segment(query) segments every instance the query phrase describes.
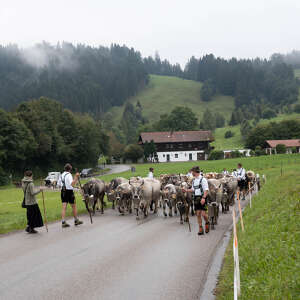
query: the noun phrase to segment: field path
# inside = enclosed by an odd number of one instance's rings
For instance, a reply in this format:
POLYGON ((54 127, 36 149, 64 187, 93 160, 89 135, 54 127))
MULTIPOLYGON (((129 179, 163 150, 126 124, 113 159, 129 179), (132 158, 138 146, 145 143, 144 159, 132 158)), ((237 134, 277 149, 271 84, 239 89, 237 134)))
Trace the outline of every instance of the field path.
MULTIPOLYGON (((104 299, 136 300, 177 299, 183 300, 198 299, 206 278, 206 275, 216 249, 232 222, 231 213, 221 215, 215 230, 204 236, 197 236, 198 227, 195 216, 191 218, 192 233, 189 232, 187 224, 181 225, 178 217, 164 218, 160 211, 158 216, 150 215, 148 219, 137 222, 134 216, 119 216, 117 212, 112 210, 107 210, 104 215, 96 214, 92 226, 86 216, 82 217, 84 224, 79 227, 73 226, 64 230, 58 222, 50 224, 48 234, 43 227, 38 235, 30 235, 23 232, 13 233, 0 237, 0 299, 40 299, 104 299)), ((241 202, 245 205, 246 201, 241 202)))

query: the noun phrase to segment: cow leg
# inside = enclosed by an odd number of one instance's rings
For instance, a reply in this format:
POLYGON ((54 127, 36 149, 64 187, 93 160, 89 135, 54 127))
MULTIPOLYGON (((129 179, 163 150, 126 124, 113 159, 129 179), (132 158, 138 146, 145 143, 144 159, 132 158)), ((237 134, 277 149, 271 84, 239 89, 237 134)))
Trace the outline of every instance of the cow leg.
POLYGON ((137 207, 136 212, 136 220, 139 220, 139 209, 137 207))
POLYGON ((167 217, 166 208, 166 202, 164 199, 162 203, 163 213, 165 217, 167 217))
POLYGON ((97 202, 98 198, 95 202, 94 200, 93 207, 93 215, 95 215, 96 207, 97 202))
POLYGON ((104 214, 104 197, 105 193, 103 192, 100 197, 101 209, 101 214, 104 214))
POLYGON ((113 200, 112 203, 112 209, 115 209, 115 200, 113 200))
POLYGON ((169 208, 169 217, 172 217, 173 216, 172 211, 173 210, 172 203, 170 200, 168 204, 169 208))

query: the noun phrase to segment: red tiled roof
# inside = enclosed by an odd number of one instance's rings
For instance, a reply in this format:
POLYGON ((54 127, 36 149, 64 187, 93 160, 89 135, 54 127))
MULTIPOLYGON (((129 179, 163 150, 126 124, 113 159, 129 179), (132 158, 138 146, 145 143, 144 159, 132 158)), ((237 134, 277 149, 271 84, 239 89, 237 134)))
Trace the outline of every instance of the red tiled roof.
POLYGON ((300 139, 292 139, 288 140, 266 140, 266 142, 271 148, 275 148, 277 146, 275 145, 281 144, 285 145, 287 147, 300 147, 300 139))
POLYGON ((140 136, 140 141, 144 144, 147 140, 149 143, 152 139, 155 143, 165 143, 186 142, 190 142, 207 141, 211 142, 214 141, 211 131, 180 131, 172 132, 168 131, 166 132, 142 132, 140 136))

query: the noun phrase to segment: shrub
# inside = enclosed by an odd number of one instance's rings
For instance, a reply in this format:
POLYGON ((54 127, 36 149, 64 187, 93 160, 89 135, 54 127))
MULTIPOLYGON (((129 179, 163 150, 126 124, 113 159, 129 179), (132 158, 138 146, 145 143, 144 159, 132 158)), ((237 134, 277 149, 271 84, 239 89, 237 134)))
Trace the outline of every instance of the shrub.
POLYGON ((243 156, 243 153, 242 153, 237 150, 233 151, 231 153, 231 158, 238 158, 243 156))
POLYGON ((300 104, 296 104, 294 107, 294 112, 299 113, 300 113, 300 104))
POLYGON ((269 108, 268 108, 264 110, 262 114, 262 118, 265 119, 270 119, 274 117, 276 117, 276 112, 273 110, 269 108))
POLYGON ((136 162, 139 158, 143 157, 144 152, 142 147, 138 145, 134 144, 130 144, 125 148, 123 157, 125 160, 129 159, 133 161, 134 162, 136 162))
POLYGON ((277 146, 276 144, 276 150, 277 154, 282 154, 286 153, 286 146, 282 144, 278 144, 277 146))
POLYGON ((292 153, 297 153, 297 148, 296 147, 292 147, 292 153))
POLYGON ((224 138, 228 139, 229 138, 233 137, 234 135, 234 133, 230 130, 229 130, 225 132, 224 138))
POLYGON ((265 152, 262 148, 261 146, 256 146, 255 149, 255 156, 260 156, 265 154, 265 152))
POLYGON ((209 156, 208 159, 209 160, 217 160, 224 159, 224 153, 223 151, 219 151, 215 150, 216 151, 212 151, 209 156))
POLYGON ((0 186, 5 185, 9 183, 9 178, 7 174, 5 174, 5 173, 1 167, 0 168, 0 186))

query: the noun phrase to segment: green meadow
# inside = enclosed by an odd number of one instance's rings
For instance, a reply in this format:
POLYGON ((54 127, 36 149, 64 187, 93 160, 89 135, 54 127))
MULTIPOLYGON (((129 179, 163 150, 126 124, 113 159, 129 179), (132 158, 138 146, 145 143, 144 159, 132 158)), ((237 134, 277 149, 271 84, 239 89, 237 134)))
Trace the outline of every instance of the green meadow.
MULTIPOLYGON (((287 166, 291 166, 300 164, 300 155, 294 154, 290 155, 279 155, 255 157, 236 159, 231 159, 216 161, 203 161, 193 162, 171 163, 147 164, 141 164, 135 165, 136 170, 135 174, 129 171, 118 174, 100 176, 100 178, 107 182, 118 176, 129 178, 132 176, 146 176, 150 166, 154 167, 156 176, 165 173, 186 173, 193 165, 199 165, 205 172, 214 171, 221 172, 225 166, 229 171, 236 167, 237 163, 241 161, 246 169, 251 169, 262 174, 267 172, 269 170, 281 168, 282 164, 284 168, 287 166)), ((26 223, 25 209, 21 208, 21 202, 23 198, 22 190, 11 186, 0 188, 0 234, 6 233, 15 230, 22 229, 25 227, 26 223)), ((50 191, 44 191, 48 220, 49 222, 59 220, 61 211, 60 193, 57 191, 48 190, 50 191)), ((84 214, 86 213, 85 207, 82 201, 79 193, 76 192, 78 209, 79 213, 84 214)), ((42 199, 40 193, 37 198, 41 209, 42 209, 42 199)), ((86 180, 82 180, 83 184, 86 180)), ((69 209, 69 216, 71 212, 69 209)), ((109 208, 109 203, 107 205, 109 208)))

